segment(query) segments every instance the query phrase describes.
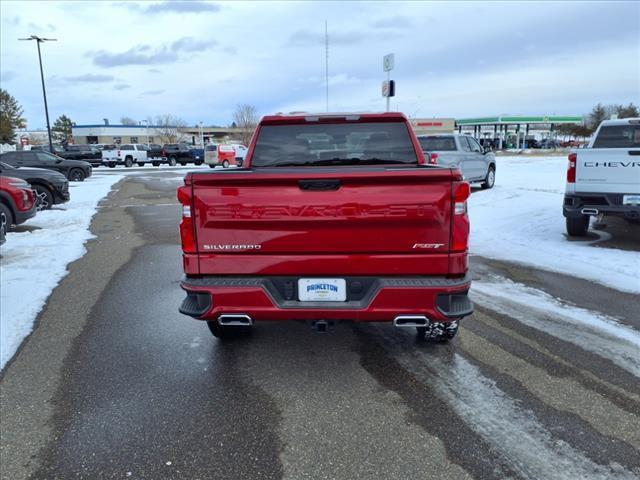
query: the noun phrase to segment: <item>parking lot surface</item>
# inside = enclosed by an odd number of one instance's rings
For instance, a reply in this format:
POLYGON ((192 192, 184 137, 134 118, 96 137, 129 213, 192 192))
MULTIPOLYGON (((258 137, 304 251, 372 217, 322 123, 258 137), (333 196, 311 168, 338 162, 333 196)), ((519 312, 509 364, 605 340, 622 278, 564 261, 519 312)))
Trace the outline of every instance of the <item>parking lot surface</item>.
MULTIPOLYGON (((251 336, 223 344, 211 337, 205 324, 180 315, 176 310, 184 295, 178 286, 182 271, 177 227, 181 209, 174 197, 181 173, 162 170, 129 175, 103 203, 90 228, 97 237, 87 243, 87 255, 69 266, 70 273, 55 290, 38 318, 38 327, 3 373, 1 393, 2 478, 121 478, 410 479, 414 478, 455 479, 630 479, 640 477, 640 353, 638 338, 640 302, 635 296, 575 278, 475 256, 470 259, 477 291, 472 291, 477 313, 462 322, 459 336, 447 345, 418 341, 413 333, 382 325, 338 324, 333 334, 314 334, 304 322, 258 324, 251 336), (585 325, 575 326, 576 305, 582 306, 585 325), (514 290, 520 295, 499 295, 514 290)), ((621 227, 620 248, 635 249, 621 227)))

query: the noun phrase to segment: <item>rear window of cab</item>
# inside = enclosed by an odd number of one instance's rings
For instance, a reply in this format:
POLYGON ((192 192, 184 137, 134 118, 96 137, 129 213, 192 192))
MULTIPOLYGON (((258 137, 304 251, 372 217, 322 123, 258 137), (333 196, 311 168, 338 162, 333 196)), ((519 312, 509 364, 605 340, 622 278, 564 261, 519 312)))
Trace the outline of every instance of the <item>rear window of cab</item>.
POLYGON ((403 122, 322 123, 267 125, 261 126, 251 161, 252 167, 306 166, 374 164, 417 164, 417 158, 407 125, 403 122))

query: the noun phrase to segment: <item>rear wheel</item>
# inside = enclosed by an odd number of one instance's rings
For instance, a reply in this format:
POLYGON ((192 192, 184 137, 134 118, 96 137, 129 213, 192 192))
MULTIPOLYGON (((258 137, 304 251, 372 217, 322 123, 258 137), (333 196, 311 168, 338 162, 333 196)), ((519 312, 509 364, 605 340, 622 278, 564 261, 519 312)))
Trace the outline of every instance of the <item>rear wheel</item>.
POLYGON ((176 166, 177 161, 175 156, 170 156, 168 160, 169 165, 172 166, 176 166))
POLYGON ((217 166, 213 164, 209 164, 210 169, 211 168, 215 168, 217 166))
POLYGON ((125 159, 124 164, 126 168, 128 168, 132 167, 133 163, 133 159, 131 156, 127 156, 125 159))
POLYGON ((490 165, 486 176, 484 180, 481 184, 481 188, 484 189, 488 189, 493 188, 493 187, 495 183, 495 167, 492 165, 490 165))
POLYGON ((10 209, 4 204, 0 203, 0 227, 5 235, 9 230, 14 221, 12 213, 10 209))
POLYGON ((418 338, 425 339, 437 342, 446 342, 452 339, 456 336, 458 330, 459 324, 457 320, 454 320, 449 322, 435 322, 425 327, 416 327, 418 338))
POLYGON ((229 167, 229 163, 228 160, 224 160, 222 164, 223 168, 227 168, 229 167))
POLYGON ((80 182, 84 181, 84 180, 86 176, 83 170, 77 168, 73 168, 69 173, 68 178, 71 181, 75 181, 80 182))
POLYGON ((196 166, 198 166, 202 165, 203 161, 201 160, 197 160, 194 162, 196 166))
POLYGON ((34 190, 36 194, 36 208, 38 211, 50 209, 53 204, 53 195, 51 191, 47 188, 41 185, 35 185, 34 190))
POLYGON ((152 162, 152 165, 155 167, 159 167, 160 163, 161 162, 152 162))
POLYGON ((145 163, 146 162, 138 162, 138 166, 140 167, 144 167, 145 163))
POLYGON ((108 166, 110 168, 115 168, 116 166, 116 164, 114 163, 109 163, 108 166))
POLYGON ((569 236, 583 237, 587 235, 590 221, 590 216, 586 215, 582 215, 579 217, 566 217, 566 229, 569 236))

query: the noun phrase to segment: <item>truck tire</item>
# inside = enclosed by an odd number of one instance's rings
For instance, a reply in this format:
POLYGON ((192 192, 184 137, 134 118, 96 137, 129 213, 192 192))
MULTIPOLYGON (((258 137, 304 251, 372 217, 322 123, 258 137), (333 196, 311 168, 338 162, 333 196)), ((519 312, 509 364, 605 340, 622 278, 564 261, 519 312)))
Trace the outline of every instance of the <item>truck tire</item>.
POLYGON ((108 166, 110 168, 115 168, 116 166, 116 164, 112 162, 113 163, 109 163, 108 166))
POLYGON ((160 166, 160 162, 152 162, 152 164, 154 167, 158 167, 160 166))
POLYGON ((126 168, 129 168, 133 166, 133 158, 130 156, 126 156, 125 159, 124 164, 126 168))
POLYGON ((35 192, 36 196, 36 207, 37 211, 46 210, 51 208, 53 204, 53 195, 51 191, 46 187, 42 185, 34 185, 33 188, 35 192))
POLYGON ((418 338, 425 339, 437 342, 446 342, 454 338, 458 332, 459 322, 456 320, 448 322, 435 322, 426 327, 416 327, 418 338))
POLYGON ((137 165, 140 167, 144 167, 145 163, 146 162, 137 162, 137 165))
POLYGON ((228 339, 237 337, 246 334, 250 333, 252 327, 238 326, 221 326, 218 322, 214 320, 215 321, 207 321, 207 325, 210 331, 214 337, 221 339, 228 339))
POLYGON ((224 160, 222 163, 223 168, 228 168, 229 166, 229 164, 228 160, 224 160))
POLYGON ((590 216, 586 215, 582 215, 579 217, 566 217, 566 229, 569 236, 583 237, 587 235, 590 221, 590 216))
POLYGON ((213 164, 208 164, 210 168, 214 168, 217 166, 213 164))
POLYGON ((495 183, 495 167, 494 165, 490 165, 485 178, 483 182, 481 184, 481 188, 484 189, 492 189, 495 183))
POLYGON ((181 166, 186 166, 187 164, 187 162, 186 162, 183 161, 179 162, 181 166))
POLYGON ((4 230, 5 236, 13 224, 14 220, 13 219, 13 215, 10 209, 4 203, 0 203, 0 228, 4 230))
POLYGON ((193 163, 197 166, 198 166, 202 165, 203 161, 201 160, 197 160, 193 163))
POLYGON ((172 166, 176 166, 177 161, 175 156, 170 156, 168 160, 169 165, 172 166))

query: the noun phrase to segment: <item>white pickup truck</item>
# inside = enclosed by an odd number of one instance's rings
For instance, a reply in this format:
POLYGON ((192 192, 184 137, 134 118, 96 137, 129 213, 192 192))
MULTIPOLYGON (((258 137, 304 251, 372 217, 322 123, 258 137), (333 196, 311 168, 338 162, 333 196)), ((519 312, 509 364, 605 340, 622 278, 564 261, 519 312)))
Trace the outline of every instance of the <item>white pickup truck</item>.
POLYGON ((113 169, 117 165, 122 164, 127 168, 132 167, 135 163, 142 165, 149 161, 153 160, 148 158, 147 152, 150 150, 146 145, 140 144, 123 144, 111 149, 106 149, 102 150, 102 164, 106 165, 113 169))
POLYGON ((567 233, 571 236, 585 236, 588 231, 591 216, 595 216, 601 225, 604 216, 620 216, 631 222, 640 222, 640 117, 630 119, 608 120, 601 123, 587 148, 573 151, 569 154, 566 187, 563 208, 563 213, 566 218, 567 233))

